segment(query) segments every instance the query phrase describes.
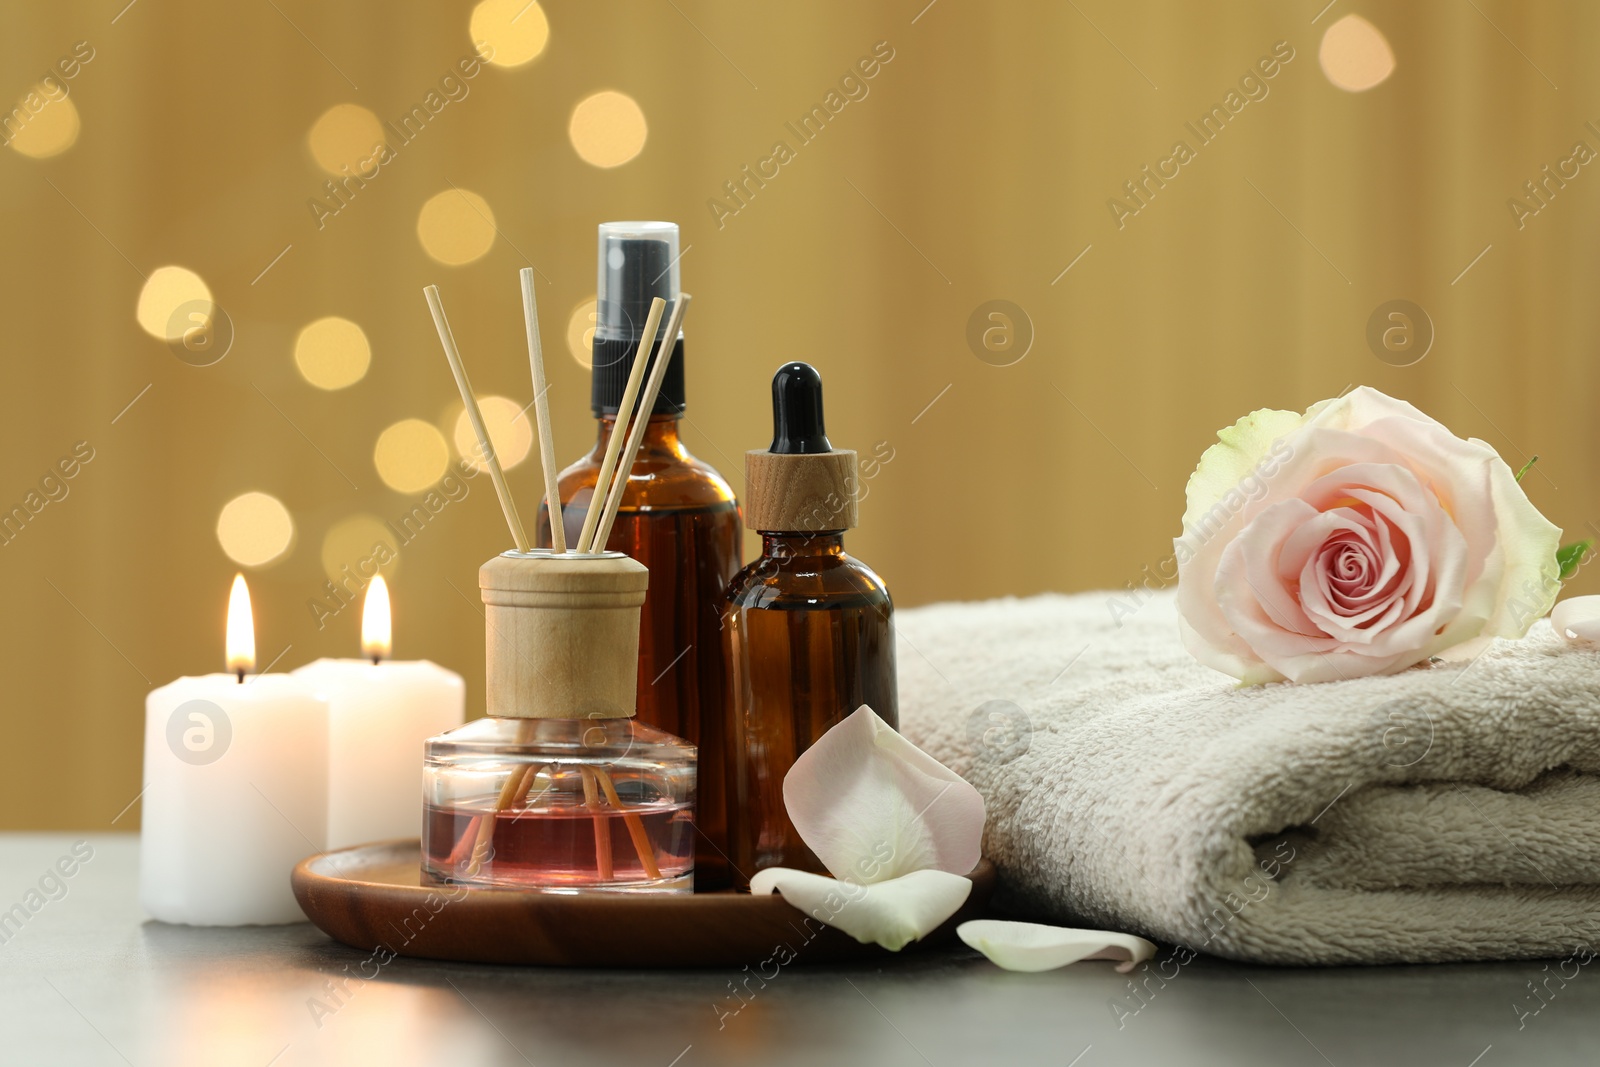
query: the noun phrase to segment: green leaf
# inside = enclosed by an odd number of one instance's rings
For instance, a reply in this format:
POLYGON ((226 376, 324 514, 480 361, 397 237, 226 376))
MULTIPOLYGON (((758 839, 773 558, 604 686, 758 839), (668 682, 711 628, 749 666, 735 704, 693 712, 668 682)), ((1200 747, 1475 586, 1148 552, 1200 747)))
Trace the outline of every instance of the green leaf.
POLYGON ((1525 475, 1540 459, 1539 455, 1535 454, 1516 472, 1515 479, 1519 484, 1525 475))
POLYGON ((1560 547, 1556 555, 1559 567, 1559 576, 1562 581, 1568 579, 1576 573, 1595 543, 1594 539, 1586 539, 1560 547))

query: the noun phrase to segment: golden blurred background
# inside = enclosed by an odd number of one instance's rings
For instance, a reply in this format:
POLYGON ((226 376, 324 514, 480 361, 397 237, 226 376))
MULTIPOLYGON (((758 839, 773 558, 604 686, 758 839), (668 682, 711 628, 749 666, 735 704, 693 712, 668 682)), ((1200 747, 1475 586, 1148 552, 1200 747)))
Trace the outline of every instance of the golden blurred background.
MULTIPOLYGON (((1596 421, 1596 225, 1600 220, 1600 78, 1586 52, 1600 28, 1594 5, 1503 0, 977 3, 965 0, 763 5, 687 0, 630 4, 516 0, 411 5, 101 0, 8 6, 0 19, 0 97, 15 100, 0 152, 0 278, 6 309, 0 507, 25 509, 0 539, 5 721, 16 762, 0 783, 5 828, 135 828, 144 694, 178 675, 220 670, 227 587, 241 568, 253 590, 261 664, 357 654, 357 610, 320 620, 308 604, 435 486, 466 443, 451 381, 420 292, 437 282, 504 455, 525 515, 540 497, 516 269, 536 265, 561 464, 592 444, 582 337, 595 287, 595 224, 655 217, 683 225, 690 447, 741 487, 743 453, 770 438, 769 375, 784 360, 807 359, 823 371, 834 443, 894 454, 870 481, 851 549, 883 574, 900 604, 1123 586, 1171 551, 1187 475, 1218 428, 1257 406, 1300 408, 1362 382, 1407 399, 1519 464, 1539 453, 1530 495, 1576 537, 1600 518, 1600 434, 1596 421)), ((467 677, 469 715, 481 713, 483 644, 475 572, 508 538, 486 478, 445 504, 390 568, 398 656, 438 660, 467 677)))

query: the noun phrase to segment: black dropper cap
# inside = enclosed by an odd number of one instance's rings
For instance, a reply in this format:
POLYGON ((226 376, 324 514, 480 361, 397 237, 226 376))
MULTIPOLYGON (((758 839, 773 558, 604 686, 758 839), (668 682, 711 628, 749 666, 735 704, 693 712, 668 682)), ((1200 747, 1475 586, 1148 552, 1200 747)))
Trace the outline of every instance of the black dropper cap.
MULTIPOLYGON (((660 324, 664 330, 679 290, 677 224, 664 222, 615 222, 600 224, 599 235, 596 325, 592 349, 592 409, 597 416, 617 414, 635 359, 652 299, 659 297, 668 303, 660 324)), ((668 343, 669 363, 652 414, 680 414, 685 406, 682 336, 668 343)), ((661 348, 660 334, 653 345, 661 348)))
POLYGON ((764 533, 803 533, 840 532, 854 527, 858 521, 857 460, 855 451, 834 448, 825 432, 821 377, 815 368, 801 361, 782 365, 772 379, 774 437, 769 449, 746 452, 744 510, 747 528, 764 533))
POLYGON ((796 361, 784 365, 775 373, 772 383, 774 438, 768 451, 778 454, 812 454, 832 451, 832 446, 825 433, 821 378, 815 368, 803 362, 796 361))

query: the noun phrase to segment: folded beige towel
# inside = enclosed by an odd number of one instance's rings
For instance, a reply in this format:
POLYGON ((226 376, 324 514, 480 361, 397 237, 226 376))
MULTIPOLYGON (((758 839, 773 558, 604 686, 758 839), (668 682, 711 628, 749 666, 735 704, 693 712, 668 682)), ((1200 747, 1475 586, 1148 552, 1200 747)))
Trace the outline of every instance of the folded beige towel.
POLYGON ((1471 663, 1421 667, 1395 676, 1247 688, 1195 662, 1180 644, 1171 595, 1158 593, 1117 626, 1104 593, 931 606, 898 613, 902 729, 911 740, 970 780, 989 802, 985 850, 1002 872, 998 906, 1043 921, 1118 929, 1236 959, 1277 963, 1365 963, 1557 956, 1600 941, 1600 653, 1570 647, 1541 622, 1523 642, 1500 641, 1471 663))

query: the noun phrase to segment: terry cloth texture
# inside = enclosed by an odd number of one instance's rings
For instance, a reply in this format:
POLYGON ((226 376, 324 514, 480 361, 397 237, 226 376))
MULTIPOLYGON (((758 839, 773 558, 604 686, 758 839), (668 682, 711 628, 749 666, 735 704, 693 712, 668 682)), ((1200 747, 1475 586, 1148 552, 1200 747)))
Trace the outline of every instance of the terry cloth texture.
POLYGON ((1118 593, 1090 593, 931 606, 898 613, 901 725, 907 737, 972 782, 989 804, 984 850, 1002 874, 997 907, 1039 921, 1117 929, 1239 960, 1288 964, 1378 963, 1551 957, 1600 942, 1600 653, 1569 646, 1542 620, 1523 641, 1499 641, 1472 662, 1420 667, 1392 676, 1247 688, 1193 660, 1181 645, 1171 593, 1156 594, 1118 625, 1108 604, 1118 593))

